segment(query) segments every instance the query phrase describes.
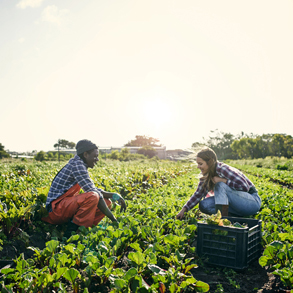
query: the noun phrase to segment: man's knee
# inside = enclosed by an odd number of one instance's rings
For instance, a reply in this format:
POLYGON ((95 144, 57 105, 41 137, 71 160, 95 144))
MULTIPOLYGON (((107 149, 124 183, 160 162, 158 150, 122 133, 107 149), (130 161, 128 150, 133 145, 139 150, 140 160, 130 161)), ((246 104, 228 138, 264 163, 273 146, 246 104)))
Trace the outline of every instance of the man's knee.
POLYGON ((98 205, 98 204, 100 197, 98 193, 94 192, 88 192, 86 197, 86 201, 92 204, 93 205, 98 205))

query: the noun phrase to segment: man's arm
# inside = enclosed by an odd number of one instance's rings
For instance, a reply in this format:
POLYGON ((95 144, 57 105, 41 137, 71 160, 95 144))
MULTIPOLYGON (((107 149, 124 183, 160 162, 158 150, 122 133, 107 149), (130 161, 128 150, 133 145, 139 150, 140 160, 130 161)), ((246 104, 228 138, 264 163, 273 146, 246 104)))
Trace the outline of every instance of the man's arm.
POLYGON ((103 214, 104 212, 105 216, 106 216, 113 222, 117 222, 117 220, 110 210, 102 197, 101 196, 98 203, 98 207, 103 214))
POLYGON ((112 199, 112 197, 114 193, 110 192, 107 192, 103 190, 99 191, 102 193, 103 197, 108 199, 112 199))

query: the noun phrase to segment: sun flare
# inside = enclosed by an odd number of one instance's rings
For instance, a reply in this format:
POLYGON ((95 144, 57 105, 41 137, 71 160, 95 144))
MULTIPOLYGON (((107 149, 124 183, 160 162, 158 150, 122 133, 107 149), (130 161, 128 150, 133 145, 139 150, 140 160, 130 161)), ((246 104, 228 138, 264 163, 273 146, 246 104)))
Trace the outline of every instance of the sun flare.
POLYGON ((167 103, 159 99, 151 99, 153 100, 149 100, 145 101, 143 109, 144 117, 147 122, 153 125, 160 126, 162 126, 166 124, 170 121, 171 116, 171 112, 169 107, 167 103))

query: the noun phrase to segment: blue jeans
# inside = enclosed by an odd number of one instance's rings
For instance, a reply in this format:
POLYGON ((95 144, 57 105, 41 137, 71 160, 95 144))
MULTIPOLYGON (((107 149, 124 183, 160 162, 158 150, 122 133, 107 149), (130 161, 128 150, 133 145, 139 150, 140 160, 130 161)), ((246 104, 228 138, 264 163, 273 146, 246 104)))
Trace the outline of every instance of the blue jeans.
POLYGON ((216 209, 215 205, 229 205, 229 214, 240 216, 247 216, 255 214, 259 211, 261 204, 261 199, 257 193, 249 194, 248 192, 238 191, 231 189, 226 183, 220 182, 215 184, 214 192, 214 196, 206 198, 199 203, 199 208, 201 212, 212 215, 216 213, 216 209))

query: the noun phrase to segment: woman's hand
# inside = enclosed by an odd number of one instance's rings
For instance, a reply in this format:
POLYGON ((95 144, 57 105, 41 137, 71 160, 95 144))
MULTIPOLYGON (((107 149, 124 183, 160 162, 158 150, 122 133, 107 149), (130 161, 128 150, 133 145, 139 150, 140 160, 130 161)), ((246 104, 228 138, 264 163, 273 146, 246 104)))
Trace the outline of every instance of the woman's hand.
POLYGON ((227 183, 227 179, 219 177, 220 176, 216 176, 212 178, 213 183, 216 183, 214 184, 221 182, 227 183))
POLYGON ((186 213, 186 209, 187 208, 183 207, 180 212, 176 215, 176 218, 181 220, 183 218, 185 211, 186 213))

